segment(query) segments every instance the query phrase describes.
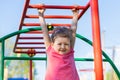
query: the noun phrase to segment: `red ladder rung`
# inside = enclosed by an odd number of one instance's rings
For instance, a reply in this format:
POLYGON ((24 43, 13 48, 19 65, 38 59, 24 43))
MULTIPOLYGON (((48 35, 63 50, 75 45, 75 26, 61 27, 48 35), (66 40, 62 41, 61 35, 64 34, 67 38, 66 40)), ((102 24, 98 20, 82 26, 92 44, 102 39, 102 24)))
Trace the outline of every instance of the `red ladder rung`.
MULTIPOLYGON (((50 18, 48 19, 52 18, 53 20, 53 18, 66 19, 72 19, 72 16, 64 15, 45 15, 44 18, 50 18)), ((26 18, 39 18, 39 16, 37 15, 26 15, 26 18)))
MULTIPOLYGON (((26 34, 42 34, 42 32, 40 31, 32 31, 25 33, 26 34)), ((49 31, 49 35, 50 34, 53 32, 49 31)))
POLYGON ((19 37, 19 39, 43 39, 43 37, 19 37))
MULTIPOLYGON (((15 51, 15 53, 23 53, 24 55, 24 53, 28 54, 28 52, 26 51, 15 51)), ((43 54, 44 53, 45 55, 46 51, 36 51, 36 54, 41 53, 39 54, 43 54)))
POLYGON ((39 8, 52 9, 71 9, 75 8, 80 9, 84 9, 86 7, 84 6, 76 6, 78 7, 74 6, 69 6, 57 5, 43 5, 35 4, 31 4, 30 3, 29 8, 39 8))
POLYGON ((42 34, 42 32, 40 31, 30 31, 26 33, 24 34, 42 34))
POLYGON ((44 42, 19 42, 16 44, 31 44, 29 45, 34 44, 44 44, 44 42))
MULTIPOLYGON (((24 23, 23 26, 40 26, 40 23, 24 23)), ((72 25, 70 24, 51 24, 49 25, 56 26, 65 26, 70 27, 72 25)))
POLYGON ((45 47, 16 47, 16 49, 45 49, 45 47))

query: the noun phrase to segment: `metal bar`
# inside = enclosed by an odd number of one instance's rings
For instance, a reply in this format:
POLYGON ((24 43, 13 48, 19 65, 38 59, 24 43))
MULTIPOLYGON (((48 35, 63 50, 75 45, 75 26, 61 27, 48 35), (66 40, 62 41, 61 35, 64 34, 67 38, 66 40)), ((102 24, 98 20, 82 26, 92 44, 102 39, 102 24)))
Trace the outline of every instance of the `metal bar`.
POLYGON ((46 60, 46 57, 5 57, 5 60, 46 60))
MULTIPOLYGON (((26 34, 42 34, 44 32, 40 31, 32 31, 25 33, 26 34)), ((49 34, 53 33, 51 32, 53 31, 49 31, 49 34)))
POLYGON ((88 2, 88 3, 79 15, 78 19, 80 19, 90 6, 90 2, 88 2))
POLYGON ((28 40, 35 39, 43 39, 43 37, 19 37, 19 39, 30 39, 28 40))
POLYGON ((95 80, 103 80, 104 79, 103 76, 103 72, 102 57, 101 43, 100 39, 101 41, 100 36, 100 28, 99 17, 98 4, 98 0, 91 0, 90 5, 91 5, 91 9, 92 23, 92 32, 93 42, 94 54, 94 58, 95 62, 94 60, 95 75, 95 80))
MULTIPOLYGON (((15 51, 15 53, 27 54, 27 51, 15 51)), ((36 51, 36 54, 45 54, 47 52, 45 51, 36 51)))
MULTIPOLYGON (((94 59, 90 58, 75 58, 75 61, 94 61, 94 59)), ((103 61, 108 62, 106 59, 103 59, 103 61)))
POLYGON ((16 47, 16 49, 32 49, 30 48, 37 49, 45 49, 45 47, 16 47))
MULTIPOLYGON (((28 6, 29 6, 30 0, 26 0, 25 5, 24 3, 24 8, 21 19, 19 26, 19 30, 23 29, 22 28, 22 25, 24 21, 25 15, 26 15, 28 6)), ((20 35, 18 33, 15 44, 13 51, 15 51, 15 47, 17 46, 18 39, 20 35)))
MULTIPOLYGON (((5 60, 47 60, 47 58, 45 57, 5 57, 5 60)), ((94 61, 94 59, 90 58, 74 58, 75 61, 94 61)), ((105 60, 104 58, 103 61, 107 62, 106 58, 105 60)))
MULTIPOLYGON (((57 18, 58 19, 72 19, 72 16, 64 15, 45 15, 44 18, 51 19, 57 18)), ((26 15, 26 18, 39 18, 39 16, 37 15, 26 15)))
POLYGON ((118 69, 117 68, 114 63, 104 51, 103 52, 102 51, 103 55, 110 64, 114 70, 117 75, 118 79, 120 80, 120 73, 118 69))
POLYGON ((41 44, 45 44, 42 42, 19 42, 16 44, 39 44, 37 45, 41 44))
POLYGON ((24 34, 42 34, 42 31, 31 31, 26 33, 24 34))
POLYGON ((0 37, 0 41, 5 40, 11 37, 22 33, 26 33, 30 31, 42 30, 41 29, 41 27, 36 27, 32 28, 28 28, 23 30, 16 31, 3 37, 1 39, 0 37))
POLYGON ((3 55, 2 50, 2 41, 0 41, 1 46, 0 49, 1 47, 0 56, 0 62, 1 60, 0 65, 0 80, 2 80, 2 68, 3 70, 2 65, 2 57, 3 59, 2 55, 3 57, 2 53, 3 55))
MULTIPOLYGON (((40 23, 24 23, 23 26, 40 26, 40 23)), ((72 25, 70 24, 51 24, 49 25, 56 26, 65 26, 70 27, 72 25)))
MULTIPOLYGON (((81 69, 78 71, 85 72, 94 72, 96 70, 92 69, 81 69)), ((105 71, 104 69, 103 71, 105 71)))
POLYGON ((71 9, 75 8, 80 9, 84 9, 86 7, 84 6, 76 6, 78 7, 74 6, 69 6, 57 5, 43 5, 35 4, 31 4, 30 3, 29 8, 39 8, 52 9, 71 9))
POLYGON ((32 60, 30 60, 30 66, 29 70, 30 68, 30 74, 29 72, 30 77, 29 75, 30 80, 32 80, 32 60))
POLYGON ((2 73, 1 71, 2 75, 1 78, 2 76, 2 80, 4 80, 4 56, 5 58, 4 53, 5 41, 3 39, 2 44, 1 54, 2 52, 1 57, 2 64, 1 67, 2 65, 1 69, 2 73))

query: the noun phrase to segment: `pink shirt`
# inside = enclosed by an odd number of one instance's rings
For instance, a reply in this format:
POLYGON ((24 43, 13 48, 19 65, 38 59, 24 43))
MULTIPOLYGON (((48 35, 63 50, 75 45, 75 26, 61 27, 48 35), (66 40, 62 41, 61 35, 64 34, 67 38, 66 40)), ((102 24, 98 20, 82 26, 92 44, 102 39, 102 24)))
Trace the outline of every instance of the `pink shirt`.
POLYGON ((75 66, 74 57, 74 52, 72 48, 71 51, 68 53, 64 55, 63 55, 56 53, 54 49, 50 46, 49 47, 47 50, 47 58, 48 56, 47 60, 48 58, 47 62, 48 60, 46 75, 45 80, 79 80, 79 77, 75 66))

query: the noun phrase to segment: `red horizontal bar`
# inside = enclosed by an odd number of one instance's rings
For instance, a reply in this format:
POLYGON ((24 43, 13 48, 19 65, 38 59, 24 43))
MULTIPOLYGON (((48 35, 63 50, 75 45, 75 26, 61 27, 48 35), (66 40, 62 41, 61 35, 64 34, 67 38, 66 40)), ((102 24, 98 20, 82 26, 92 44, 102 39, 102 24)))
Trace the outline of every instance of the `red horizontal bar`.
POLYGON ((30 31, 26 33, 24 34, 42 34, 42 32, 40 31, 30 31))
POLYGON ((84 72, 90 72, 95 70, 93 69, 82 69, 79 71, 84 72))
MULTIPOLYGON (((42 32, 40 31, 32 31, 28 32, 23 34, 42 34, 42 32)), ((53 31, 49 31, 49 34, 53 33, 51 32, 53 31)))
MULTIPOLYGON (((16 53, 23 53, 28 54, 28 52, 26 51, 13 51, 16 53)), ((47 52, 43 51, 36 51, 36 54, 40 53, 41 54, 45 54, 47 52)))
MULTIPOLYGON (((40 23, 24 23, 23 26, 40 26, 40 23)), ((72 25, 70 24, 50 24, 53 26, 63 26, 70 27, 72 25)))
POLYGON ((16 44, 45 44, 42 42, 19 42, 16 44))
POLYGON ((32 49, 30 48, 35 49, 45 49, 45 47, 16 47, 16 49, 32 49))
POLYGON ((75 8, 80 9, 84 9, 86 7, 84 6, 76 6, 78 7, 74 6, 69 6, 57 5, 44 5, 34 4, 36 5, 31 4, 30 3, 29 8, 39 8, 52 9, 71 9, 75 8))
MULTIPOLYGON (((91 72, 96 70, 93 69, 81 69, 78 71, 85 72, 91 72)), ((102 70, 105 71, 105 69, 102 70)))
MULTIPOLYGON (((66 19, 72 19, 72 16, 64 15, 45 15, 44 17, 49 19, 52 18, 53 20, 53 18, 66 19)), ((37 15, 26 15, 26 18, 39 18, 39 16, 37 15)))
POLYGON ((43 37, 19 37, 19 39, 43 39, 43 37))

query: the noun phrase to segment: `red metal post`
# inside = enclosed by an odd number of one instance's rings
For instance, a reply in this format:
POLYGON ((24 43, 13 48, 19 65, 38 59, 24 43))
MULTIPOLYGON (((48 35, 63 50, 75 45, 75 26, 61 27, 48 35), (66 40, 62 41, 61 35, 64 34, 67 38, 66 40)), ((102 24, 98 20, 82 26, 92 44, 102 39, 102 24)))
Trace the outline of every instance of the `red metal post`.
POLYGON ((32 60, 30 60, 30 78, 29 76, 30 79, 28 80, 32 80, 32 60))
POLYGON ((94 54, 94 61, 95 75, 95 79, 98 80, 103 80, 104 78, 103 77, 103 73, 102 58, 101 43, 100 34, 100 30, 99 15, 98 4, 98 0, 92 0, 90 1, 91 9, 92 23, 92 32, 93 40, 94 54))

